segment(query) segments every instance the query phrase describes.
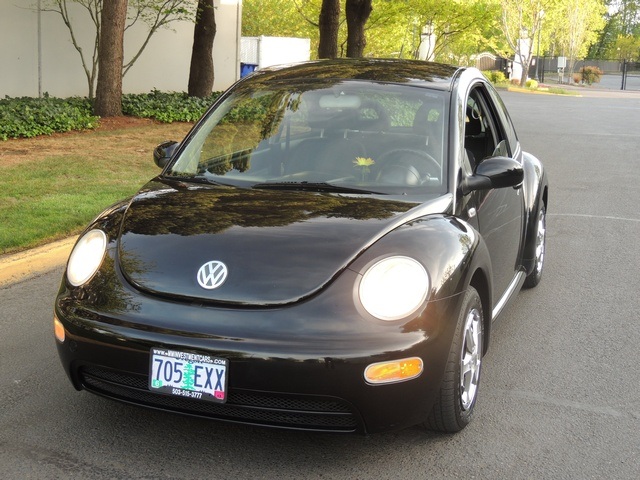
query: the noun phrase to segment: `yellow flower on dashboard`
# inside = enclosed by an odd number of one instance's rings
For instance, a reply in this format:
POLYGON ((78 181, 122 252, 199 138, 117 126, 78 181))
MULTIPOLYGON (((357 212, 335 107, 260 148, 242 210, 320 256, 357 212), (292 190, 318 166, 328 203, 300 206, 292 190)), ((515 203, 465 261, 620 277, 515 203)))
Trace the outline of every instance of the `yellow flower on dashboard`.
POLYGON ((368 171, 368 167, 369 167, 375 164, 374 160, 368 157, 356 157, 356 158, 353 162, 355 165, 355 167, 365 167, 368 171))
POLYGON ((361 170, 362 181, 364 182, 366 180, 367 176, 370 172, 370 168, 368 168, 376 163, 372 158, 368 157, 357 157, 353 162, 354 164, 354 168, 360 168, 361 170))

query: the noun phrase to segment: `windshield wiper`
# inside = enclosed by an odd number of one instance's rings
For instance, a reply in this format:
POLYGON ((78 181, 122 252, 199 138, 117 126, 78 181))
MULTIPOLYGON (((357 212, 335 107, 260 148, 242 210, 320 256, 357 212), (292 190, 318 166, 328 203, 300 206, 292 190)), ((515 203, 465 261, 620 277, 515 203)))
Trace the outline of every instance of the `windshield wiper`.
POLYGON ((229 183, 222 182, 215 180, 211 177, 207 175, 193 175, 195 176, 183 177, 172 177, 184 182, 188 182, 203 183, 220 186, 236 187, 236 185, 229 183))
POLYGON ((292 182, 268 182, 255 184, 252 188, 257 189, 268 189, 287 190, 306 191, 319 192, 342 193, 365 194, 382 194, 384 193, 356 187, 335 185, 327 182, 307 182, 309 181, 296 182, 290 181, 292 182))

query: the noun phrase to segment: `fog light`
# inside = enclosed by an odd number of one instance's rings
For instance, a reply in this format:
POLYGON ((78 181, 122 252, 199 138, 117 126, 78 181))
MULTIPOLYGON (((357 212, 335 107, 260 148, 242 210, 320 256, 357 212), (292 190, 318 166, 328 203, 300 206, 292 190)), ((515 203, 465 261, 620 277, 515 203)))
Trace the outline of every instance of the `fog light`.
POLYGON ((369 365, 365 370, 364 375, 367 382, 373 384, 395 383, 412 379, 417 377, 423 372, 423 361, 417 357, 404 359, 388 362, 382 362, 369 365))
POLYGON ((58 318, 57 318, 54 313, 54 333, 57 340, 61 343, 65 342, 66 333, 65 335, 65 330, 62 324, 58 318))

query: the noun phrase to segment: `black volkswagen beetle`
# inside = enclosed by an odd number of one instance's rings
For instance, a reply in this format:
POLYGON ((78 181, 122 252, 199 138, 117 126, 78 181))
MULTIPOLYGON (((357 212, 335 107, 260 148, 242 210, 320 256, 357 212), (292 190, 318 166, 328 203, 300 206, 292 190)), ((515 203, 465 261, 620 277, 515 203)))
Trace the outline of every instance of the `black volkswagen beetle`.
POLYGON ((174 412, 256 425, 335 432, 377 432, 420 424, 434 430, 454 433, 469 424, 477 399, 483 357, 487 351, 492 323, 523 285, 533 287, 541 280, 544 259, 548 184, 543 165, 523 150, 500 97, 478 70, 414 61, 389 60, 343 60, 313 62, 252 73, 223 94, 181 143, 161 144, 153 154, 162 172, 132 197, 108 208, 89 225, 73 248, 55 304, 55 333, 60 359, 74 387, 121 401, 174 412))

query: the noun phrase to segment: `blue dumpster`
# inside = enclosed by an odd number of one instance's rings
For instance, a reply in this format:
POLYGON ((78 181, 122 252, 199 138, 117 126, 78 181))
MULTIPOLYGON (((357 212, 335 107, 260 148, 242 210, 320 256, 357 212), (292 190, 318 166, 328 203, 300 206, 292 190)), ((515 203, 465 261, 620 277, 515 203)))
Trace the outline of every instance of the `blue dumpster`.
POLYGON ((242 78, 251 73, 255 71, 258 66, 259 65, 247 63, 241 63, 240 66, 240 77, 242 78))

